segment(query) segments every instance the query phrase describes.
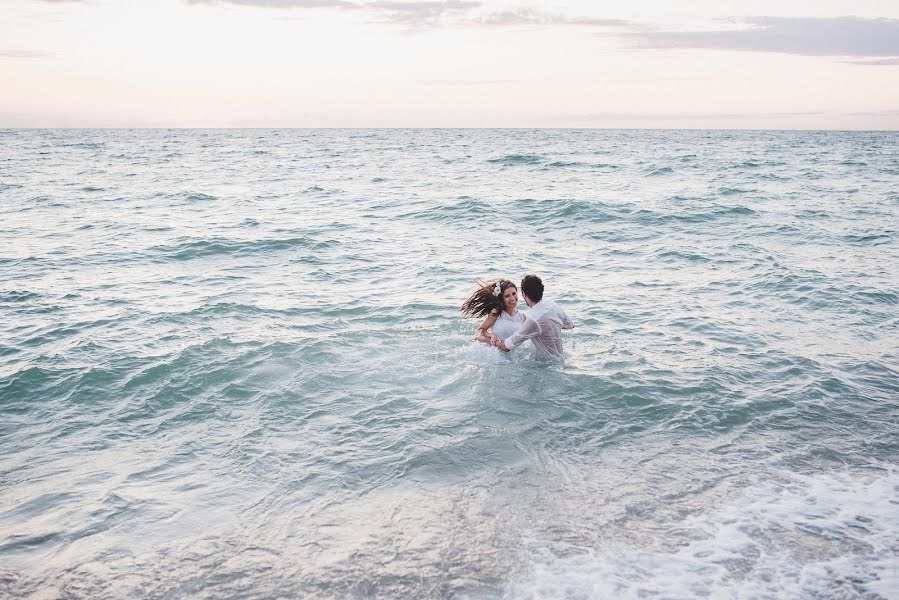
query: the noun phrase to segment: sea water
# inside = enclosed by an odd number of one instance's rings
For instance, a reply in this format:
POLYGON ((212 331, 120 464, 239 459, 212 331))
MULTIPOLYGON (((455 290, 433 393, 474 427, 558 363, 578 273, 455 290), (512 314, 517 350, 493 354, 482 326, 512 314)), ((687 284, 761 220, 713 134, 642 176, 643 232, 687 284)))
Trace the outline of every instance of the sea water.
POLYGON ((899 134, 892 132, 508 130, 2 130, 0 134, 0 596, 33 598, 899 598, 899 134), (569 357, 562 363, 535 362, 526 347, 506 357, 477 347, 472 338, 478 321, 461 318, 457 308, 479 280, 518 279, 534 272, 577 325, 563 336, 569 357))

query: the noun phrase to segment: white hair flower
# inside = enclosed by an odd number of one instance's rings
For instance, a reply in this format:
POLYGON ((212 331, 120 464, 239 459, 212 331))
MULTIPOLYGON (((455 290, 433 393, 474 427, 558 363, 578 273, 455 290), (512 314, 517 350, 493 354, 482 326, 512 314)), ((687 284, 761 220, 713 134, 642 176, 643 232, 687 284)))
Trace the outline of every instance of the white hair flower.
POLYGON ((501 283, 497 282, 494 287, 493 290, 493 295, 499 297, 502 291, 501 283))

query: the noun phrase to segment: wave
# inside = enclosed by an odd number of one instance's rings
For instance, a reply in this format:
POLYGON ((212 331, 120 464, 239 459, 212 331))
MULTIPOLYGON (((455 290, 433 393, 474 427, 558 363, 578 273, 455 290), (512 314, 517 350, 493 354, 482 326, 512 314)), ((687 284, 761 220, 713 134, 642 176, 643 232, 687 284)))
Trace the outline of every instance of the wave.
POLYGON ((659 177, 672 174, 675 171, 670 167, 658 167, 648 169, 646 175, 648 177, 659 177))
POLYGON ((101 149, 105 147, 105 142, 76 142, 74 143, 66 143, 60 144, 56 147, 65 148, 73 148, 84 149, 97 150, 101 149))
POLYGON ((525 200, 516 201, 514 210, 526 223, 544 225, 555 223, 574 222, 601 223, 621 219, 620 209, 600 202, 569 199, 525 200))
POLYGON ((873 304, 881 304, 889 306, 894 306, 899 305, 899 294, 888 291, 877 291, 861 290, 852 293, 852 297, 858 301, 863 306, 869 306, 873 304))
POLYGON ((889 243, 893 240, 893 232, 885 232, 881 233, 851 234, 844 235, 842 239, 846 242, 853 245, 877 245, 889 243))
POLYGON ((216 196, 198 192, 186 192, 177 195, 174 197, 188 203, 197 202, 205 202, 218 200, 220 199, 216 196))
POLYGON ((663 251, 656 254, 657 257, 663 259, 673 259, 696 263, 706 263, 712 260, 707 257, 697 253, 677 251, 678 250, 670 250, 668 251, 663 251))
POLYGON ((270 252, 275 252, 299 248, 311 250, 320 250, 332 247, 338 243, 336 240, 317 241, 306 237, 297 237, 269 239, 244 240, 218 237, 218 238, 185 240, 175 244, 154 246, 149 249, 158 258, 166 260, 188 260, 219 255, 232 255, 236 256, 270 252))
MULTIPOLYGON (((855 385, 862 386, 863 390, 872 397, 885 396, 894 400, 899 396, 899 370, 894 366, 889 366, 881 361, 872 360, 857 362, 847 365, 844 369, 855 385)), ((889 419, 889 411, 876 407, 875 412, 880 413, 889 419)))
POLYGON ((262 317, 278 319, 302 317, 308 316, 312 317, 320 315, 328 310, 326 309, 294 308, 269 308, 264 306, 230 301, 208 303, 192 309, 174 313, 165 313, 155 316, 150 319, 151 324, 160 325, 169 322, 193 321, 206 318, 218 319, 224 317, 233 317, 239 319, 262 317))
POLYGON ((718 194, 722 196, 726 196, 741 195, 753 192, 754 190, 750 190, 739 188, 724 187, 718 190, 718 194))
POLYGON ((31 302, 43 298, 44 296, 35 292, 24 290, 4 290, 0 292, 0 302, 18 303, 21 302, 31 302))
POLYGON ((557 597, 639 597, 647 591, 673 597, 798 597, 843 598, 890 597, 895 582, 892 499, 899 475, 890 465, 872 465, 867 472, 859 470, 803 474, 783 471, 757 475, 736 486, 724 479, 706 491, 708 505, 705 510, 666 511, 661 501, 676 505, 688 499, 698 502, 702 497, 699 492, 630 506, 607 525, 639 530, 641 521, 654 520, 651 538, 668 537, 668 542, 645 544, 646 535, 623 535, 610 551, 605 544, 583 540, 573 532, 568 537, 530 527, 531 535, 549 538, 527 546, 530 558, 528 574, 512 581, 507 595, 522 598, 557 597), (660 528, 659 518, 667 523, 660 528))
POLYGON ((608 171, 620 169, 620 165, 608 163, 590 163, 579 161, 554 161, 549 163, 544 164, 541 170, 548 171, 558 169, 583 169, 604 170, 608 171))
POLYGON ((149 195, 146 199, 153 200, 163 199, 166 200, 171 200, 184 203, 205 202, 220 200, 217 196, 207 194, 199 192, 184 191, 175 193, 163 192, 156 192, 149 195))
POLYGON ((494 207, 484 201, 468 196, 463 196, 458 198, 457 202, 450 204, 440 204, 424 210, 407 213, 403 216, 412 217, 441 222, 462 222, 494 216, 496 213, 494 207))
MULTIPOLYGON (((756 176, 760 179, 768 181, 783 182, 791 181, 794 178, 790 177, 776 174, 772 173, 763 173, 756 176)), ((809 178, 819 178, 824 177, 819 175, 815 176, 808 175, 809 178)))
POLYGON ((774 167, 787 166, 787 162, 772 160, 768 160, 748 159, 735 165, 734 168, 753 169, 761 167, 774 167))
POLYGON ((751 278, 745 284, 746 292, 756 294, 763 291, 766 296, 778 298, 778 301, 803 307, 809 311, 823 311, 854 315, 868 319, 881 320, 891 308, 899 304, 899 294, 889 289, 836 282, 825 276, 814 271, 795 273, 776 265, 751 278))
POLYGON ((744 206, 727 207, 723 206, 717 206, 703 211, 680 213, 663 213, 655 210, 641 209, 635 213, 636 221, 645 224, 662 224, 674 222, 691 223, 701 223, 729 218, 753 216, 757 215, 756 211, 744 206))
POLYGON ((818 209, 805 209, 797 212, 796 215, 798 218, 807 219, 826 219, 830 217, 830 216, 826 211, 818 209))
POLYGON ((499 164, 504 166, 531 165, 540 164, 543 160, 543 158, 537 155, 525 154, 510 154, 504 156, 487 160, 488 163, 499 164))
POLYGON ((84 374, 80 369, 68 368, 59 369, 41 366, 29 366, 17 370, 10 376, 0 378, 0 408, 7 413, 18 413, 25 414, 32 409, 31 404, 45 401, 47 392, 52 390, 54 399, 61 397, 60 388, 73 386, 84 374))
POLYGON ((584 166, 584 163, 576 161, 555 161, 545 165, 545 167, 550 168, 558 168, 577 167, 584 166))

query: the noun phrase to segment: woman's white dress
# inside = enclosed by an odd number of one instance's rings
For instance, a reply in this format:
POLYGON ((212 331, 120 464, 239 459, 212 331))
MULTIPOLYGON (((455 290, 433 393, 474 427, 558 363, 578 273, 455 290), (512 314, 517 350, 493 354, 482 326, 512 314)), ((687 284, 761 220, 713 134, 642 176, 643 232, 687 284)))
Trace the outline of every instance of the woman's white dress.
MULTIPOLYGON (((510 317, 504 310, 497 318, 493 326, 488 330, 504 341, 507 339, 521 327, 525 320, 525 314, 519 310, 514 317, 510 317)), ((485 343, 478 343, 471 347, 472 353, 471 357, 473 361, 479 364, 503 364, 507 362, 511 359, 510 355, 501 351, 497 348, 485 343)))
POLYGON ((525 314, 520 311, 516 312, 515 316, 510 316, 504 311, 502 311, 490 329, 495 335, 504 341, 517 331, 525 321, 525 314))

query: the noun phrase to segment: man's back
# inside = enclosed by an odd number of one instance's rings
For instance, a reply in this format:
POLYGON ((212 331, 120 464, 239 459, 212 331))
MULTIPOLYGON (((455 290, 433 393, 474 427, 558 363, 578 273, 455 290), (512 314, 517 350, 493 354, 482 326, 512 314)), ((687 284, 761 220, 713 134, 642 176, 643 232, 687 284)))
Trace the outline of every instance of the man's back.
POLYGON ((539 355, 559 359, 565 358, 561 335, 561 329, 572 329, 574 325, 570 318, 564 310, 554 302, 547 300, 543 300, 533 305, 527 315, 527 319, 522 327, 504 343, 510 351, 528 339, 532 341, 539 355))

